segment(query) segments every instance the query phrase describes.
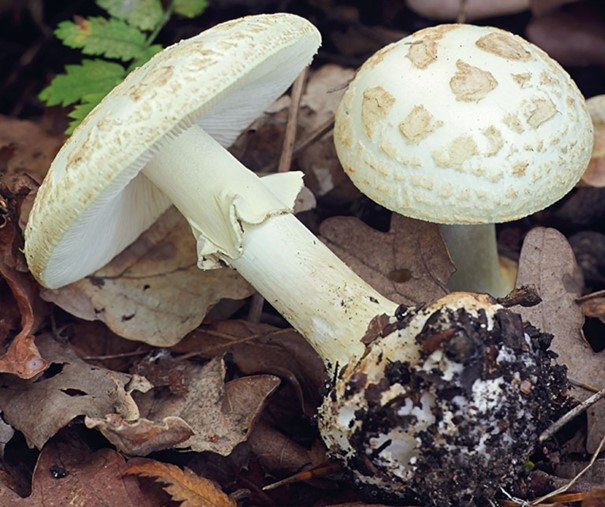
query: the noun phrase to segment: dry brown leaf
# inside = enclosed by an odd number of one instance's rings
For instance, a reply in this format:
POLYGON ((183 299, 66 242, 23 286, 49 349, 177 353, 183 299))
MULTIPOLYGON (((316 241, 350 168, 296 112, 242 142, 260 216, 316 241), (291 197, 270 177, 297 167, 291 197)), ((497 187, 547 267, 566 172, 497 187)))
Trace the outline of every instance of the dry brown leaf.
POLYGON ((326 379, 324 363, 318 355, 304 338, 292 328, 281 329, 266 324, 237 320, 215 322, 198 328, 188 335, 183 341, 172 349, 176 352, 198 355, 208 359, 229 354, 240 371, 247 375, 266 373, 278 376, 291 384, 297 394, 301 406, 308 416, 312 416, 320 402, 319 391, 326 379))
POLYGON ((179 417, 166 416, 160 423, 143 418, 133 421, 129 420, 118 414, 110 414, 102 418, 85 417, 85 424, 88 428, 100 431, 116 448, 120 452, 127 455, 144 456, 157 451, 173 448, 189 439, 194 433, 191 427, 179 417))
POLYGON ((272 375, 259 375, 242 377, 225 383, 225 367, 221 358, 215 358, 202 366, 196 363, 188 363, 186 371, 188 391, 186 395, 179 396, 168 393, 161 394, 153 393, 137 397, 142 417, 150 420, 159 421, 170 416, 178 417, 185 421, 195 433, 191 438, 178 445, 179 448, 188 448, 197 452, 211 451, 226 456, 230 454, 235 446, 245 441, 252 426, 263 408, 266 398, 276 389, 280 382, 279 378, 272 375))
POLYGON ((564 9, 552 11, 542 16, 534 17, 527 26, 526 33, 529 40, 539 46, 562 65, 578 66, 583 65, 605 65, 605 18, 599 5, 583 1, 564 9))
POLYGON ((597 187, 605 187, 605 95, 599 95, 590 98, 586 101, 586 105, 591 117, 594 129, 594 143, 590 162, 582 177, 582 182, 590 186, 597 187))
MULTIPOLYGON (((559 355, 558 361, 567 366, 569 376, 579 382, 605 388, 605 352, 595 353, 583 337, 582 330, 584 319, 581 309, 576 300, 581 294, 583 286, 582 274, 576 262, 574 254, 565 237, 555 229, 539 227, 530 231, 526 236, 520 255, 517 287, 524 285, 534 286, 542 299, 541 303, 532 307, 514 307, 528 321, 545 332, 550 333, 554 336, 551 348, 559 355)), ((605 404, 601 401, 589 411, 588 448, 590 453, 595 449, 605 432, 605 404)), ((577 389, 571 393, 583 399, 590 394, 577 389)))
POLYGON ((69 443, 61 443, 49 442, 42 451, 37 462, 32 482, 32 494, 27 498, 23 499, 0 487, 0 506, 23 507, 41 506, 48 507, 81 507, 102 506, 139 507, 160 507, 166 504, 166 499, 159 496, 157 491, 142 488, 134 477, 124 477, 127 465, 123 457, 115 451, 107 448, 92 452, 82 447, 77 447, 77 438, 69 443))
MULTIPOLYGON (((4 186, 0 186, 0 277, 5 281, 11 292, 19 314, 21 330, 11 341, 4 353, 0 358, 0 373, 11 373, 25 379, 31 378, 45 369, 46 363, 35 344, 33 334, 37 326, 46 314, 46 309, 38 297, 37 286, 30 275, 26 271, 25 262, 21 250, 22 242, 16 221, 18 214, 18 197, 4 186)), ((5 332, 10 330, 12 318, 8 316, 9 322, 4 321, 3 326, 5 332)), ((0 335, 0 340, 6 340, 8 335, 0 335)), ((7 312, 11 312, 11 304, 7 312)))
POLYGON ((325 243, 362 278, 387 298, 402 304, 422 304, 438 298, 447 293, 447 282, 454 270, 437 225, 393 214, 390 231, 386 233, 375 230, 354 217, 336 217, 325 220, 321 225, 320 232, 325 243))
POLYGON ((355 75, 355 70, 348 68, 344 68, 335 64, 326 64, 311 72, 303 95, 301 99, 301 111, 298 119, 300 128, 307 134, 314 131, 333 119, 335 112, 348 84, 355 75))
POLYGON ((7 187, 14 191, 20 174, 25 172, 40 184, 46 174, 51 162, 65 140, 63 136, 54 136, 49 134, 37 124, 31 121, 19 120, 0 115, 0 148, 7 156, 1 158, 5 163, 1 166, 3 170, 2 180, 7 187))
MULTIPOLYGON (((48 334, 38 336, 37 343, 43 355, 48 361, 50 366, 45 375, 32 381, 26 381, 5 375, 0 386, 0 409, 6 422, 23 433, 29 446, 40 448, 56 433, 76 417, 83 415, 99 418, 112 413, 119 413, 134 420, 138 415, 138 409, 126 386, 138 377, 92 366, 79 359, 68 346, 59 344, 48 334)), ((141 389, 150 388, 143 381, 133 387, 141 389)))
POLYGON ((164 489, 171 496, 173 500, 181 502, 180 507, 236 507, 236 503, 231 499, 213 482, 196 474, 188 468, 182 469, 174 465, 148 459, 139 458, 132 461, 125 473, 145 477, 150 477, 159 482, 165 484, 164 489))
MULTIPOLYGON (((295 163, 306 175, 305 182, 317 197, 326 201, 332 206, 352 201, 361 195, 343 170, 335 151, 331 132, 322 136, 312 142, 298 154, 295 163)), ((334 118, 334 114, 347 85, 354 75, 354 70, 328 63, 311 74, 301 101, 301 111, 299 117, 299 130, 298 138, 301 143, 323 128, 329 128, 334 118)))
POLYGON ((167 347, 175 344, 186 334, 199 325, 210 308, 222 298, 241 299, 253 294, 253 289, 234 270, 226 269, 203 271, 197 268, 197 252, 194 238, 186 221, 179 212, 171 208, 135 242, 104 267, 85 279, 58 290, 43 290, 42 295, 46 300, 51 301, 75 316, 88 320, 102 320, 117 334, 127 339, 140 341, 158 347, 167 347))
POLYGON ((266 472, 295 473, 306 467, 319 464, 326 460, 325 446, 321 445, 317 439, 315 443, 320 445, 315 445, 309 450, 280 432, 274 427, 260 420, 255 426, 248 440, 250 447, 266 472))
POLYGON ((605 503, 605 488, 601 487, 597 487, 586 493, 581 505, 583 507, 602 507, 605 503))
POLYGON ((585 296, 582 301, 580 305, 582 312, 585 317, 597 318, 605 323, 605 297, 591 297, 585 296))

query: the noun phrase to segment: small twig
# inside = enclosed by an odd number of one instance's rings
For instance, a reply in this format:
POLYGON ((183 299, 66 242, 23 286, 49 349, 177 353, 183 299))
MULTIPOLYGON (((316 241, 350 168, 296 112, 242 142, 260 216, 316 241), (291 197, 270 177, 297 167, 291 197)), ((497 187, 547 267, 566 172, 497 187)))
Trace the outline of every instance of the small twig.
POLYGON ((113 354, 101 355, 95 355, 83 356, 82 359, 86 361, 101 361, 131 357, 143 355, 149 353, 149 350, 138 349, 134 351, 113 354))
POLYGON ((306 67, 297 78, 293 85, 291 95, 291 102, 288 114, 288 118, 285 132, 283 145, 281 154, 277 169, 278 172, 285 172, 289 171, 291 166, 294 146, 296 135, 300 105, 308 73, 308 67, 306 67))
POLYGON ((568 379, 569 383, 576 387, 579 387, 585 390, 595 393, 597 393, 601 391, 601 389, 593 385, 587 384, 574 379, 572 377, 568 377, 568 379))
POLYGON ((605 296, 605 289, 597 291, 575 298, 575 302, 578 303, 605 296))
POLYGON ((342 471, 342 467, 338 464, 329 461, 325 461, 311 468, 299 472, 282 480, 267 485, 262 488, 263 491, 269 491, 285 485, 309 480, 320 477, 324 477, 328 475, 342 471))
POLYGON ((566 424, 586 410, 591 406, 600 400, 605 397, 605 388, 587 399, 572 409, 555 422, 539 436, 539 442, 542 443, 550 438, 560 429, 566 424))
POLYGON ((465 23, 466 21, 467 0, 460 0, 459 8, 458 10, 456 22, 459 23, 465 23))

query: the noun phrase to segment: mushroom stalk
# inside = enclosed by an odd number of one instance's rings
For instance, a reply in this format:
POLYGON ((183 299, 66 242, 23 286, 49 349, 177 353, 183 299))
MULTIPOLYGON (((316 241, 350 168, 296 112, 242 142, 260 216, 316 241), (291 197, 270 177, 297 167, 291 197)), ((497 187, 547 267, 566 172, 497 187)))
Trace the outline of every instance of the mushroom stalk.
POLYGON ((200 127, 193 126, 165 146, 144 169, 143 173, 166 194, 188 220, 197 239, 201 266, 209 262, 204 257, 209 245, 216 246, 218 258, 236 269, 246 279, 306 338, 322 357, 330 370, 346 365, 354 357, 360 358, 365 347, 361 341, 372 319, 381 314, 393 315, 397 305, 382 296, 354 273, 334 254, 290 213, 281 211, 273 213, 273 208, 288 208, 272 192, 263 180, 247 169, 200 127), (257 218, 256 223, 248 223, 238 215, 243 208, 254 209, 247 214, 257 218))
POLYGON ((441 224, 439 228, 453 262, 456 267, 456 271, 451 277, 448 284, 448 288, 453 291, 461 290, 475 292, 485 292, 497 298, 506 295, 514 287, 514 280, 504 274, 499 259, 497 245, 495 225, 488 222, 488 224, 441 224))

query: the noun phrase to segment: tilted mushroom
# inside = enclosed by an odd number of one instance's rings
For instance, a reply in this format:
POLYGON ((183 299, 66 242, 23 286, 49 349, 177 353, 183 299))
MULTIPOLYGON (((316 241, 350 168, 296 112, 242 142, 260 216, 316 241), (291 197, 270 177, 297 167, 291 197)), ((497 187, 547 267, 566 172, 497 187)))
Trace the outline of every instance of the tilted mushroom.
POLYGON ((589 161, 593 139, 592 126, 583 97, 566 71, 539 48, 519 37, 497 28, 450 24, 426 28, 380 50, 366 61, 350 84, 337 110, 334 137, 337 153, 345 170, 357 187, 375 201, 394 211, 410 217, 443 224, 440 228, 457 269, 450 282, 450 289, 484 292, 500 297, 512 289, 512 282, 502 275, 499 264, 494 223, 518 219, 545 208, 568 193, 581 177, 589 161))
MULTIPOLYGON (((41 283, 55 288, 87 275, 127 245, 172 202, 186 217, 197 240, 200 267, 231 264, 318 350, 337 385, 321 409, 320 426, 332 453, 350 465, 356 481, 401 497, 413 492, 422 498, 435 493, 423 490, 424 483, 412 480, 415 470, 425 470, 431 462, 439 498, 455 503, 471 494, 481 498, 491 495, 495 476, 506 484, 531 449, 538 427, 549 420, 552 403, 539 404, 540 396, 556 397, 563 382, 551 365, 542 335, 523 330, 521 322, 482 296, 455 295, 426 309, 400 309, 361 280, 291 214, 292 203, 300 185, 300 174, 291 174, 261 179, 244 167, 222 147, 284 90, 316 51, 321 37, 310 23, 294 15, 278 14, 249 17, 225 23, 161 52, 112 91, 74 133, 57 156, 39 190, 26 229, 25 251, 30 268, 41 283), (472 432, 439 447, 439 452, 468 455, 471 447, 493 448, 473 473, 474 483, 459 490, 444 487, 453 468, 434 465, 435 454, 420 455, 443 425, 462 424, 464 403, 472 408, 465 429, 486 412, 485 432, 472 432), (345 401, 339 407, 338 396, 355 384, 387 401, 388 407, 410 407, 410 414, 389 414, 393 424, 401 417, 402 429, 376 425, 373 414, 384 414, 373 401, 365 417, 345 401), (518 461, 511 465, 510 446, 521 428, 531 430, 516 453, 518 461), (443 401, 460 409, 451 413, 444 410, 443 401), (505 424, 492 427, 497 416, 505 417, 505 424), (475 336, 487 337, 489 346, 480 344, 475 336), (389 356, 378 352, 384 342, 389 356), (413 457, 404 456, 402 446, 409 449, 413 457), (418 431, 410 425, 419 419, 418 431), (427 391, 410 391, 427 386, 427 391)), ((465 476, 468 464, 461 463, 460 473, 465 476)))

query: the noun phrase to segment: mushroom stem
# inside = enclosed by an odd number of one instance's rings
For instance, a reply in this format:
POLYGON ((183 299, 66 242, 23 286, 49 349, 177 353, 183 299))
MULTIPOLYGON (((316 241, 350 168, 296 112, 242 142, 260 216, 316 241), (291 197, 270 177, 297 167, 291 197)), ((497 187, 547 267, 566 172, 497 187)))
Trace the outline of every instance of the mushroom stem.
POLYGON ((200 265, 207 265, 215 254, 220 261, 232 266, 260 292, 311 344, 323 358, 329 370, 334 371, 362 355, 365 347, 361 340, 373 318, 381 314, 393 315, 397 305, 382 296, 354 273, 328 248, 291 214, 288 205, 280 201, 265 182, 245 167, 201 128, 194 125, 162 149, 144 169, 144 174, 165 193, 188 220, 197 239, 200 265), (251 216, 256 223, 249 222, 251 216))
POLYGON ((514 281, 504 275, 500 262, 497 247, 496 232, 494 223, 487 224, 441 224, 439 228, 453 262, 456 267, 456 271, 449 280, 448 287, 451 291, 466 291, 487 293, 495 297, 505 296, 514 287, 514 281))

